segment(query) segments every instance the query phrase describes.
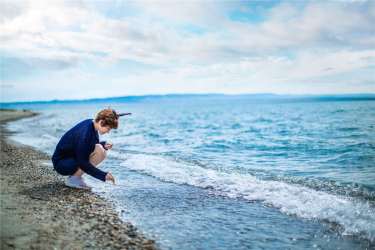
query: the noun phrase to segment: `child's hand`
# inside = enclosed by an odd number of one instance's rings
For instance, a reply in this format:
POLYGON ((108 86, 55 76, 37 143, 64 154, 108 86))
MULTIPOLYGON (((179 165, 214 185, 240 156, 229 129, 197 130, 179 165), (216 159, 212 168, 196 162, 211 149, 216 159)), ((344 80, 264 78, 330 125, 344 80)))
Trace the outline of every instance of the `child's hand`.
POLYGON ((111 181, 115 186, 115 180, 112 174, 108 172, 105 178, 106 181, 111 181))
POLYGON ((113 144, 109 142, 107 142, 106 144, 105 142, 105 147, 104 145, 105 149, 110 150, 108 149, 112 149, 113 144))

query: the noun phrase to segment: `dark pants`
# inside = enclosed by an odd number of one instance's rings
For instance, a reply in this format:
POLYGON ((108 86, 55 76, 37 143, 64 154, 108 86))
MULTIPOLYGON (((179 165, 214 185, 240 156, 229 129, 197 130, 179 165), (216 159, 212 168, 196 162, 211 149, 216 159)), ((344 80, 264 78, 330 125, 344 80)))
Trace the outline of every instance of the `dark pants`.
POLYGON ((54 168, 59 174, 67 176, 68 175, 72 175, 78 170, 79 166, 77 160, 74 158, 66 158, 58 161, 57 164, 54 164, 54 168))

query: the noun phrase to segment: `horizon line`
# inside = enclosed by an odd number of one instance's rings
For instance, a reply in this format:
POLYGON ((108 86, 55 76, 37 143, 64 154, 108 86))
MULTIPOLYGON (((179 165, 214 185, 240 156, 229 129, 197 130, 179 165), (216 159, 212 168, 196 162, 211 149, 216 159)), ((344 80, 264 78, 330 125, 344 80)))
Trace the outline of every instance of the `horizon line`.
POLYGON ((117 96, 99 97, 76 99, 58 99, 40 100, 18 101, 11 101, 1 102, 0 100, 0 105, 7 104, 20 104, 43 103, 47 103, 70 102, 85 102, 106 100, 128 98, 137 98, 158 97, 189 96, 250 96, 287 97, 303 97, 307 98, 322 97, 334 97, 338 98, 342 97, 349 98, 358 97, 375 99, 375 93, 365 93, 361 92, 357 93, 342 93, 320 94, 286 94, 272 93, 262 92, 260 93, 206 93, 177 93, 155 94, 131 95, 117 96))

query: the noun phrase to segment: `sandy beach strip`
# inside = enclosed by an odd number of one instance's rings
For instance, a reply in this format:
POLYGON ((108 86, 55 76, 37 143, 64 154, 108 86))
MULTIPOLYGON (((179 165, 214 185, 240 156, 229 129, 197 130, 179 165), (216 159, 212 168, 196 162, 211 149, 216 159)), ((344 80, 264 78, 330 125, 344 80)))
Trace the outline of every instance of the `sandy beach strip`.
POLYGON ((13 120, 38 115, 29 111, 15 111, 2 109, 0 113, 0 169, 1 173, 0 182, 0 195, 1 201, 0 212, 1 242, 0 249, 157 249, 154 240, 148 239, 129 223, 122 222, 112 204, 92 192, 74 189, 64 186, 62 177, 57 175, 50 164, 49 156, 30 147, 18 144, 8 139, 10 132, 3 127, 5 123, 13 120))

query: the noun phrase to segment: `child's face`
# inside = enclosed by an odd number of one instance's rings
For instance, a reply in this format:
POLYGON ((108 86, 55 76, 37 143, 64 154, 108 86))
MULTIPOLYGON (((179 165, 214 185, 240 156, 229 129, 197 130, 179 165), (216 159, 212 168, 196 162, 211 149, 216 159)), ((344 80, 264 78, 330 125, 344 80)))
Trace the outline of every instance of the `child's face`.
POLYGON ((107 133, 110 132, 111 128, 108 126, 103 126, 102 127, 101 122, 99 122, 98 130, 99 134, 100 134, 102 135, 107 133))

